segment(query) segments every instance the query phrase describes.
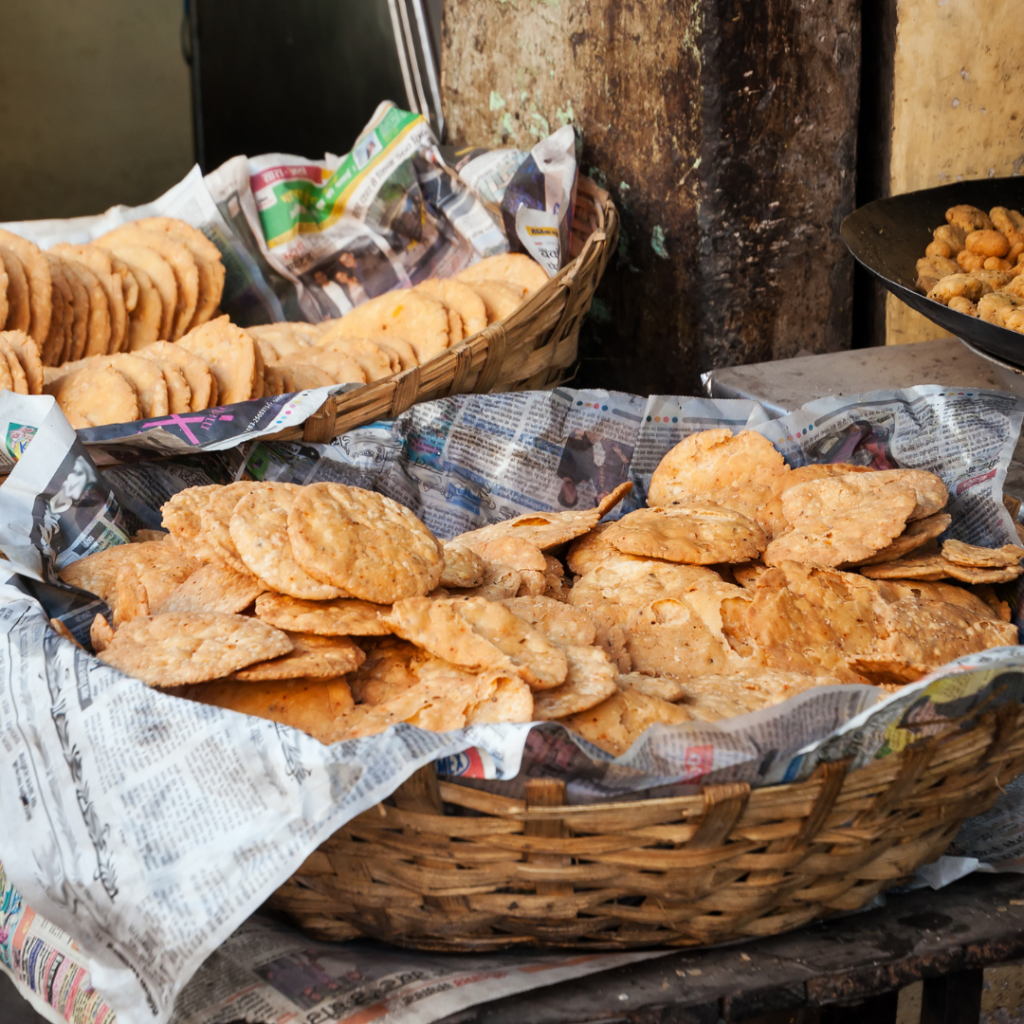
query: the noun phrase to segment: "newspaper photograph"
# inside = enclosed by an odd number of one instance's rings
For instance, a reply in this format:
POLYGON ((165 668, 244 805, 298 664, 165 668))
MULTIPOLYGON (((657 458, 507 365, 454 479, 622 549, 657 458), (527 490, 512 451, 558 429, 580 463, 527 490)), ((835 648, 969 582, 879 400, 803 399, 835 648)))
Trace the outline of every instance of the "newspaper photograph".
MULTIPOLYGON (((684 435, 715 425, 760 430, 794 463, 841 459, 935 469, 954 496, 952 534, 998 545, 1017 538, 1000 491, 1024 412, 1020 400, 1000 392, 974 391, 968 417, 959 394, 931 386, 822 400, 775 421, 756 402, 635 396, 599 390, 461 396, 413 407, 397 419, 368 425, 321 446, 254 439, 233 448, 100 468, 92 458, 104 445, 85 446, 46 399, 0 394, 0 436, 19 435, 20 454, 0 492, 0 546, 10 563, 0 593, 0 741, 0 813, 10 825, 0 837, 0 862, 29 907, 75 939, 96 989, 124 1023, 169 1021, 182 990, 203 963, 337 828, 383 799, 420 767, 436 761, 439 772, 485 785, 516 786, 521 769, 566 779, 574 802, 617 799, 735 779, 759 786, 805 778, 822 759, 855 756, 859 764, 890 755, 952 718, 968 726, 1001 702, 1021 699, 1021 649, 1003 648, 961 659, 880 702, 875 686, 823 686, 771 708, 719 722, 654 727, 619 758, 612 757, 556 723, 484 725, 438 734, 401 723, 385 733, 325 746, 299 731, 149 688, 57 635, 47 621, 59 617, 84 643, 97 598, 62 585, 54 567, 125 540, 140 522, 153 522, 166 495, 198 483, 237 479, 338 480, 377 490, 409 506, 442 538, 530 510, 588 508, 626 479, 643 495, 656 462, 684 435)), ((1024 856, 1024 828, 1012 802, 991 855, 1010 863, 1024 856)))

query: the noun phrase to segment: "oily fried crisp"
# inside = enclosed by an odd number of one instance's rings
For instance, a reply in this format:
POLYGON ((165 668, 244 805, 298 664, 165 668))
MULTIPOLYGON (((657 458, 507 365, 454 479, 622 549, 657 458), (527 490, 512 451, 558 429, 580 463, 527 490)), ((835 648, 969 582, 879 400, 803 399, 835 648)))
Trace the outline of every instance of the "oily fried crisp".
POLYGON ((326 744, 332 742, 353 708, 352 696, 347 681, 339 679, 296 679, 261 682, 244 682, 234 679, 220 679, 189 688, 185 695, 188 699, 276 722, 299 730, 326 744))
POLYGON ((557 513, 533 512, 489 525, 456 537, 453 542, 476 549, 478 544, 505 538, 517 538, 528 542, 542 551, 547 551, 584 534, 598 524, 599 514, 597 509, 557 513))
POLYGON ((516 596, 538 596, 544 594, 548 587, 547 577, 544 571, 522 569, 518 570, 521 582, 516 596))
POLYGON ((266 588, 265 584, 250 573, 241 574, 218 562, 207 562, 192 573, 171 592, 162 603, 151 608, 155 612, 203 613, 212 612, 232 614, 240 613, 250 606, 266 588))
POLYGON ((472 550, 454 542, 443 545, 444 568, 438 584, 443 587, 477 587, 483 582, 488 562, 472 550))
POLYGON ((782 494, 791 487, 813 480, 859 472, 874 472, 870 467, 846 463, 813 463, 792 469, 778 476, 772 488, 772 497, 762 510, 759 522, 763 525, 769 540, 789 529, 791 525, 786 521, 782 508, 782 494))
POLYGON ((427 594, 437 586, 444 568, 443 547, 430 531, 410 510, 381 494, 336 483, 318 483, 303 487, 288 516, 288 532, 295 560, 308 574, 357 598, 386 604, 402 598, 427 594))
POLYGON ((29 284, 23 263, 18 256, 5 246, 0 243, 0 260, 3 264, 7 279, 6 289, 7 311, 1 326, 8 331, 17 331, 28 334, 31 320, 31 310, 29 296, 29 284))
POLYGON ((465 337, 468 338, 483 330, 488 324, 486 309, 482 299, 468 286, 463 282, 455 279, 440 279, 436 278, 421 282, 415 289, 427 294, 441 302, 444 306, 457 312, 462 320, 465 337))
POLYGON ((983 568, 958 564, 940 554, 927 554, 907 557, 881 564, 861 567, 862 574, 873 579, 902 579, 939 580, 945 578, 956 579, 966 583, 996 583, 1009 582, 1024 573, 1024 569, 1021 565, 983 568))
POLYGON ((677 702, 683 699, 686 694, 684 682, 674 678, 647 675, 639 672, 632 672, 618 675, 616 679, 617 686, 622 690, 632 690, 645 696, 652 697, 671 702, 677 702))
POLYGON ((878 564, 895 560, 903 557, 911 552, 922 548, 951 526, 952 518, 948 513, 936 513, 936 514, 908 523, 904 531, 889 545, 868 558, 856 563, 859 566, 878 564))
POLYGON ((520 677, 512 675, 506 676, 498 676, 493 678, 493 687, 486 696, 467 706, 465 714, 465 725, 509 723, 523 723, 533 721, 535 698, 532 690, 520 677))
POLYGON ((445 306, 433 297, 412 289, 396 289, 368 300, 347 313, 334 323, 331 329, 335 336, 374 339, 379 337, 386 341, 393 336, 407 341, 413 348, 420 363, 427 362, 448 348, 450 343, 449 318, 445 306))
MULTIPOLYGON (((288 532, 288 517, 303 487, 286 483, 265 483, 257 489, 250 491, 238 501, 229 519, 229 533, 239 557, 251 573, 267 584, 268 588, 293 597, 309 600, 321 600, 349 596, 340 589, 324 583, 308 574, 294 559, 288 532)), ((294 674, 307 676, 311 673, 299 672, 294 674)))
POLYGON ((51 618, 49 621, 50 628, 63 639, 71 642, 79 649, 84 651, 85 649, 74 636, 64 622, 56 618, 51 618))
POLYGON ((880 590, 884 600, 881 626, 866 649, 850 655, 847 660, 851 669, 879 684, 910 682, 958 657, 995 647, 1017 644, 1017 628, 1013 625, 1002 621, 979 599, 958 588, 946 585, 898 583, 881 585, 880 590))
MULTIPOLYGON (((204 558, 208 552, 215 560, 244 575, 251 573, 248 567, 241 559, 230 535, 230 520, 235 508, 242 498, 262 485, 246 481, 239 481, 218 488, 210 493, 199 512, 200 530, 197 542, 204 558)), ((168 525, 165 518, 164 525, 168 525)))
POLYGON ((88 365, 61 376, 43 386, 42 393, 53 396, 73 428, 80 429, 109 424, 129 422, 141 418, 138 395, 133 385, 117 368, 101 365, 88 365))
POLYGON ((502 603, 517 616, 559 645, 591 646, 596 640, 596 628, 592 619, 583 611, 551 598, 543 596, 526 596, 506 599, 502 603))
POLYGON ((841 683, 837 677, 818 676, 767 668, 755 670, 715 675, 705 675, 680 681, 683 693, 679 703, 697 720, 712 722, 735 717, 769 707, 816 686, 841 683))
POLYGON ((988 567, 1018 567, 1024 557, 1024 548, 1010 544, 995 548, 989 548, 972 545, 956 540, 946 540, 942 546, 942 555, 948 560, 962 566, 983 568, 988 567))
POLYGON ((314 358, 309 360, 309 349, 295 356, 295 362, 310 362, 327 370, 340 383, 349 381, 358 382, 359 378, 348 368, 344 368, 344 373, 335 372, 333 368, 336 364, 328 357, 326 361, 319 356, 340 356, 356 364, 365 381, 371 382, 383 379, 402 369, 400 356, 383 342, 379 344, 375 340, 346 337, 334 337, 328 331, 317 340, 315 348, 321 351, 312 353, 314 358))
MULTIPOLYGON (((962 297, 976 303, 984 293, 984 287, 981 281, 967 273, 953 273, 938 279, 927 293, 927 298, 946 304, 954 297, 962 297)), ((961 256, 965 255, 966 250, 961 256)))
POLYGON ((767 571, 767 567, 759 562, 752 562, 732 567, 732 575, 738 585, 747 588, 753 588, 756 584, 758 579, 767 571))
POLYGON ((562 649, 566 656, 568 667, 566 681, 560 686, 535 693, 533 713, 536 720, 542 721, 566 718, 570 715, 588 710, 618 692, 617 669, 602 650, 594 646, 564 645, 562 649))
POLYGON ((618 523, 600 523, 572 542, 566 554, 566 562, 570 570, 578 576, 583 576, 610 559, 616 559, 621 554, 609 538, 609 532, 618 523))
POLYGON ((515 597, 518 593, 522 584, 521 574, 511 567, 496 563, 487 563, 482 582, 474 587, 453 591, 452 596, 462 598, 478 597, 494 601, 515 597))
POLYGON ((115 580, 114 598, 111 604, 114 629, 119 629, 124 623, 140 616, 150 615, 150 608, 147 592, 134 566, 129 562, 125 562, 118 568, 115 580))
POLYGON ((693 720, 691 714, 681 706, 631 689, 617 691, 606 700, 584 712, 560 720, 564 726, 599 748, 616 757, 625 754, 650 727, 656 724, 678 725, 693 720))
POLYGON ((470 667, 512 669, 512 660, 484 635, 474 629, 471 621, 463 613, 477 603, 486 604, 483 598, 434 600, 428 597, 414 597, 396 601, 386 619, 395 634, 451 664, 470 667))
POLYGON ((788 489, 782 494, 783 512, 792 530, 772 540, 764 552, 764 562, 769 565, 776 565, 784 561, 798 561, 827 566, 859 561, 886 547, 903 531, 906 521, 917 506, 916 492, 912 483, 887 472, 861 473, 810 481, 788 489))
POLYGON ((29 394, 37 395, 42 393, 44 381, 43 369, 38 347, 32 338, 21 330, 7 330, 0 333, 7 344, 14 352, 23 369, 29 394))
POLYGON ((249 665, 288 653, 293 647, 286 634, 254 618, 214 613, 197 614, 165 613, 133 619, 120 628, 107 648, 99 654, 101 659, 152 686, 166 687, 218 679, 249 665))
POLYGON ((760 651, 767 667, 815 675, 834 675, 844 682, 864 683, 864 678, 848 668, 846 657, 871 650, 876 637, 882 630, 885 609, 878 584, 861 575, 789 561, 771 568, 762 574, 753 588, 745 591, 752 599, 737 622, 730 624, 729 632, 740 631, 760 651))
POLYGON ((966 204, 960 204, 948 208, 945 214, 945 218, 948 224, 962 231, 965 235, 977 230, 991 230, 994 226, 992 220, 979 208, 966 204))
POLYGON ((114 601, 118 572, 123 565, 132 566, 146 590, 149 603, 154 606, 162 602, 172 590, 198 568, 198 561, 181 554, 160 540, 147 542, 117 545, 85 557, 64 567, 59 574, 62 581, 69 585, 91 592, 110 605, 114 601))
POLYGON ((287 635, 292 644, 292 650, 283 656, 251 665, 234 673, 234 678, 245 681, 261 681, 299 678, 334 678, 355 670, 364 662, 365 655, 358 645, 348 637, 288 632, 287 635))
POLYGON ((525 572, 544 573, 547 567, 544 553, 528 539, 518 536, 499 536, 488 539, 480 539, 467 535, 463 535, 456 540, 481 557, 485 563, 492 563, 509 566, 521 574, 525 572))
POLYGON ((903 468, 892 470, 881 471, 875 475, 897 480, 914 488, 917 502, 913 513, 907 518, 912 521, 922 519, 941 511, 948 501, 948 489, 940 477, 933 473, 924 470, 903 468))
POLYGON ((670 507, 641 509, 623 516, 608 533, 608 541, 620 551, 629 554, 697 565, 742 562, 757 558, 765 548, 767 541, 763 530, 755 522, 732 510, 709 505, 674 505, 670 507))
POLYGON ((755 521, 768 533, 773 526, 762 515, 762 509, 769 505, 776 480, 789 472, 782 456, 766 438, 754 431, 743 431, 734 436, 727 428, 702 431, 688 436, 665 455, 654 472, 649 489, 648 505, 663 506, 673 504, 714 504, 731 509, 755 521))
POLYGON ((259 618, 281 629, 330 636, 383 636, 391 633, 391 628, 382 617, 390 611, 390 606, 353 599, 336 599, 328 601, 308 601, 273 593, 262 593, 256 599, 256 613, 259 618))
POLYGON ((633 482, 627 481, 618 485, 611 491, 599 500, 597 507, 597 511, 599 518, 603 518, 619 504, 633 491, 633 482))
POLYGON ((549 279, 546 271, 536 262, 527 255, 520 253, 506 253, 484 258, 457 274, 455 280, 470 283, 493 281, 500 282, 518 292, 521 298, 525 298, 544 286, 549 279))
POLYGON ((190 394, 190 411, 201 411, 211 406, 212 382, 212 375, 205 361, 178 344, 164 341, 160 341, 138 350, 135 354, 142 358, 155 360, 162 366, 169 364, 176 366, 182 373, 188 386, 190 394))
POLYGON ((146 340, 179 340, 173 331, 178 300, 178 287, 173 270, 163 256, 145 245, 121 243, 109 244, 97 239, 97 244, 110 255, 112 266, 125 281, 125 271, 132 277, 129 287, 135 284, 136 302, 133 306, 129 300, 130 291, 125 293, 126 310, 130 308, 128 339, 130 348, 146 340), (145 336, 133 337, 132 328, 141 318, 145 319, 145 336), (158 315, 158 322, 153 322, 158 315))
POLYGON ((42 347, 49 334, 54 289, 46 255, 32 242, 8 231, 0 229, 0 244, 6 248, 3 256, 6 267, 8 250, 15 255, 23 268, 28 287, 29 297, 30 321, 28 327, 21 327, 42 347))
POLYGON ((204 551, 197 550, 193 545, 198 542, 201 534, 201 514, 214 494, 221 490, 221 485, 213 484, 186 488, 172 496, 161 508, 162 525, 183 549, 194 551, 196 557, 206 561, 209 556, 204 551))
POLYGON ((255 341, 243 329, 231 323, 228 317, 224 315, 192 329, 181 338, 178 344, 205 362, 218 385, 218 400, 221 405, 247 401, 253 396, 253 390, 257 383, 257 357, 255 341))
POLYGON ((114 631, 103 615, 97 613, 90 627, 90 641, 95 653, 99 654, 107 648, 114 639, 114 631))
POLYGON ((488 325, 503 321, 517 310, 523 301, 520 290, 516 289, 501 281, 487 280, 476 280, 472 282, 465 282, 484 304, 488 325))

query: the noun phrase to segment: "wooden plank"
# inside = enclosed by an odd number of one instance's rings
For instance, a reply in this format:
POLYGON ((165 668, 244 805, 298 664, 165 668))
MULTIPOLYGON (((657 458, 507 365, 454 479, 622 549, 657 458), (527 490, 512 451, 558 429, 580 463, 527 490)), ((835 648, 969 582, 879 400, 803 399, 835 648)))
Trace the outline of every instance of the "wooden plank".
POLYGON ((453 142, 529 148, 552 130, 570 123, 582 133, 581 168, 611 191, 623 218, 619 252, 599 291, 597 308, 582 330, 583 384, 611 385, 639 393, 699 393, 699 371, 717 366, 849 347, 853 264, 837 234, 840 218, 853 207, 861 5, 855 0, 770 0, 755 6, 735 0, 706 3, 659 0, 609 0, 605 3, 443 0, 442 87, 448 131, 453 142))

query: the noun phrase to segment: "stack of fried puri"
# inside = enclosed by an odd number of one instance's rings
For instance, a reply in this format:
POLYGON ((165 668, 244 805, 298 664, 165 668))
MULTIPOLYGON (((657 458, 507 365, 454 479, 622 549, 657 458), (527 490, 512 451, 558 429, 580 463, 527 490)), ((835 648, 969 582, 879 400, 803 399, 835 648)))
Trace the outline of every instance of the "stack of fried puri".
POLYGON ((935 229, 933 240, 926 248, 924 257, 917 261, 917 289, 933 299, 957 311, 1024 334, 1024 279, 1020 276, 1024 266, 1024 213, 1004 207, 994 207, 987 213, 970 205, 958 205, 946 211, 946 223, 935 229))
POLYGON ((753 431, 711 430, 692 435, 667 454, 651 479, 650 506, 601 523, 630 488, 624 484, 593 510, 530 513, 439 542, 410 511, 379 495, 337 484, 240 483, 183 490, 163 507, 167 533, 93 555, 64 569, 62 579, 100 595, 113 609, 113 624, 97 618, 93 644, 105 659, 153 685, 179 688, 180 695, 283 721, 328 742, 370 734, 402 721, 441 731, 473 723, 557 720, 611 754, 623 754, 651 724, 720 720, 764 708, 819 685, 854 682, 895 689, 962 655, 1017 642, 1008 607, 991 587, 1019 576, 1024 548, 982 548, 939 537, 950 524, 945 486, 935 474, 909 469, 878 471, 851 465, 789 467, 766 439, 753 431))

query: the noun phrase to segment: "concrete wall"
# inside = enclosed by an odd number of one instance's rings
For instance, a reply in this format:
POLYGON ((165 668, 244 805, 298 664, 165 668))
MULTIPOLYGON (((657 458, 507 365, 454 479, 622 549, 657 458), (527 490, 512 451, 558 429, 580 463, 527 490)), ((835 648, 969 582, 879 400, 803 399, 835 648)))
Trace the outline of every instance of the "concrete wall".
POLYGON ((96 213, 116 203, 136 204, 155 198, 185 175, 193 163, 189 71, 179 47, 182 0, 0 0, 0 220, 69 216, 96 213))

